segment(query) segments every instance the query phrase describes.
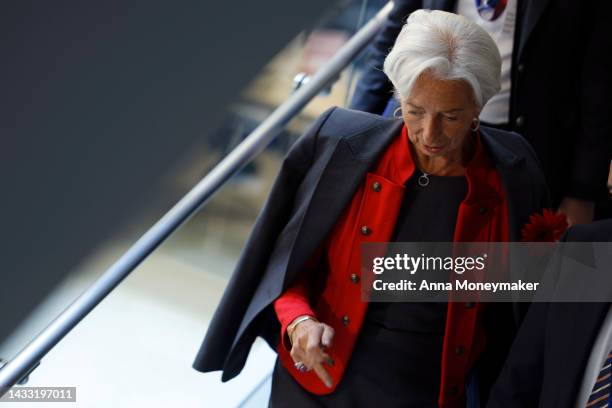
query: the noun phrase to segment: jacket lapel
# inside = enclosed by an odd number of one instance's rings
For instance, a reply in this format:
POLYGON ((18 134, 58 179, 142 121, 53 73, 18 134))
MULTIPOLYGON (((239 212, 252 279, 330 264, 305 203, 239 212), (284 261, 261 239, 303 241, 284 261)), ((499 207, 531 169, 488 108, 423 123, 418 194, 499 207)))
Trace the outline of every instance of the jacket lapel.
POLYGON ((518 7, 524 6, 524 15, 522 19, 522 26, 520 35, 518 55, 520 60, 525 46, 529 37, 532 33, 535 27, 542 16, 550 0, 543 0, 531 1, 523 0, 519 2, 518 7))
POLYGON ((494 140, 490 129, 485 127, 481 127, 482 140, 500 175, 503 185, 509 210, 509 229, 510 241, 519 241, 521 237, 520 227, 523 223, 533 211, 532 205, 533 199, 526 200, 524 195, 533 193, 529 190, 523 188, 531 183, 526 172, 515 171, 515 167, 519 165, 524 161, 524 157, 517 156, 513 151, 500 144, 498 140, 494 140))
POLYGON ((322 175, 305 212, 303 220, 295 236, 295 240, 288 257, 287 268, 285 278, 285 286, 294 279, 300 267, 315 250, 317 245, 324 240, 357 190, 367 171, 374 165, 377 158, 401 130, 403 120, 384 120, 381 125, 364 132, 340 141, 334 153, 322 175))

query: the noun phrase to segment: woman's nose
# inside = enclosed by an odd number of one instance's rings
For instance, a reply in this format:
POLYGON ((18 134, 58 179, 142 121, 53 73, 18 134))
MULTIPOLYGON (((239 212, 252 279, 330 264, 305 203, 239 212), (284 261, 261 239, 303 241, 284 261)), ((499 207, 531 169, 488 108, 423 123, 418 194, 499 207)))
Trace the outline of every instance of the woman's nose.
POLYGON ((439 121, 434 117, 425 117, 423 125, 423 137, 424 141, 428 141, 430 142, 434 141, 438 139, 439 129, 439 121))

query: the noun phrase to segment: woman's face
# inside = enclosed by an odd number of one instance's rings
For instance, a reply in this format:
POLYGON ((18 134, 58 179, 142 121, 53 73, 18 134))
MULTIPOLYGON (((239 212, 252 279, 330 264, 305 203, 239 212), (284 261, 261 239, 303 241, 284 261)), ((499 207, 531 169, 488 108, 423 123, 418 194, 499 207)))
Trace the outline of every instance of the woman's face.
POLYGON ((410 96, 401 100, 402 115, 407 128, 410 139, 419 158, 429 161, 434 160, 446 159, 455 162, 462 159, 464 143, 471 132, 474 118, 478 118, 479 112, 473 98, 473 91, 466 81, 458 81, 440 80, 426 70, 416 81, 410 96))

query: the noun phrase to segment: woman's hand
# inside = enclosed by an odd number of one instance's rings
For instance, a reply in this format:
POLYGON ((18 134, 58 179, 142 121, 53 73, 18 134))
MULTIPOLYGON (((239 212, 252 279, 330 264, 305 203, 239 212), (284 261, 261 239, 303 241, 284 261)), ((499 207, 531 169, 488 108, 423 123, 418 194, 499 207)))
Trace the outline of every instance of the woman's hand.
POLYGON ((322 364, 333 365, 333 359, 324 351, 331 346, 334 334, 333 328, 326 324, 314 320, 308 319, 297 324, 289 336, 292 346, 290 353, 294 362, 301 362, 305 365, 307 370, 314 370, 317 375, 327 387, 331 388, 333 384, 331 377, 322 364))

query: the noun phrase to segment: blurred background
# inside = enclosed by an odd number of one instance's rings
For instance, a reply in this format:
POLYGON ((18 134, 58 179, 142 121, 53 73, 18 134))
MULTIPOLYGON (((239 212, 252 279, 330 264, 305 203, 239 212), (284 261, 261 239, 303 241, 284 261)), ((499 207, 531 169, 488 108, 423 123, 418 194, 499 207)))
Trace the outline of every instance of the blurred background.
MULTIPOLYGON (((221 383, 219 373, 198 373, 191 366, 216 305, 230 276, 241 249, 276 175, 283 157, 294 141, 317 116, 329 107, 347 105, 365 59, 364 54, 342 73, 333 86, 310 102, 273 143, 254 161, 236 175, 192 218, 151 255, 55 347, 41 360, 41 365, 30 374, 27 386, 77 386, 77 407, 168 407, 254 407, 267 406, 270 375, 275 354, 262 340, 254 345, 246 367, 240 376, 226 383, 221 383)), ((123 254, 174 202, 188 191, 217 163, 235 147, 277 107, 289 97, 299 83, 313 74, 335 54, 361 26, 387 2, 379 0, 345 0, 330 4, 326 12, 276 54, 224 112, 211 132, 190 144, 188 153, 163 174, 154 206, 141 199, 128 219, 118 219, 112 231, 52 290, 0 345, 0 358, 9 360, 123 254)), ((36 403, 37 407, 75 406, 75 403, 36 403)), ((3 407, 24 405, 4 402, 3 407)))

